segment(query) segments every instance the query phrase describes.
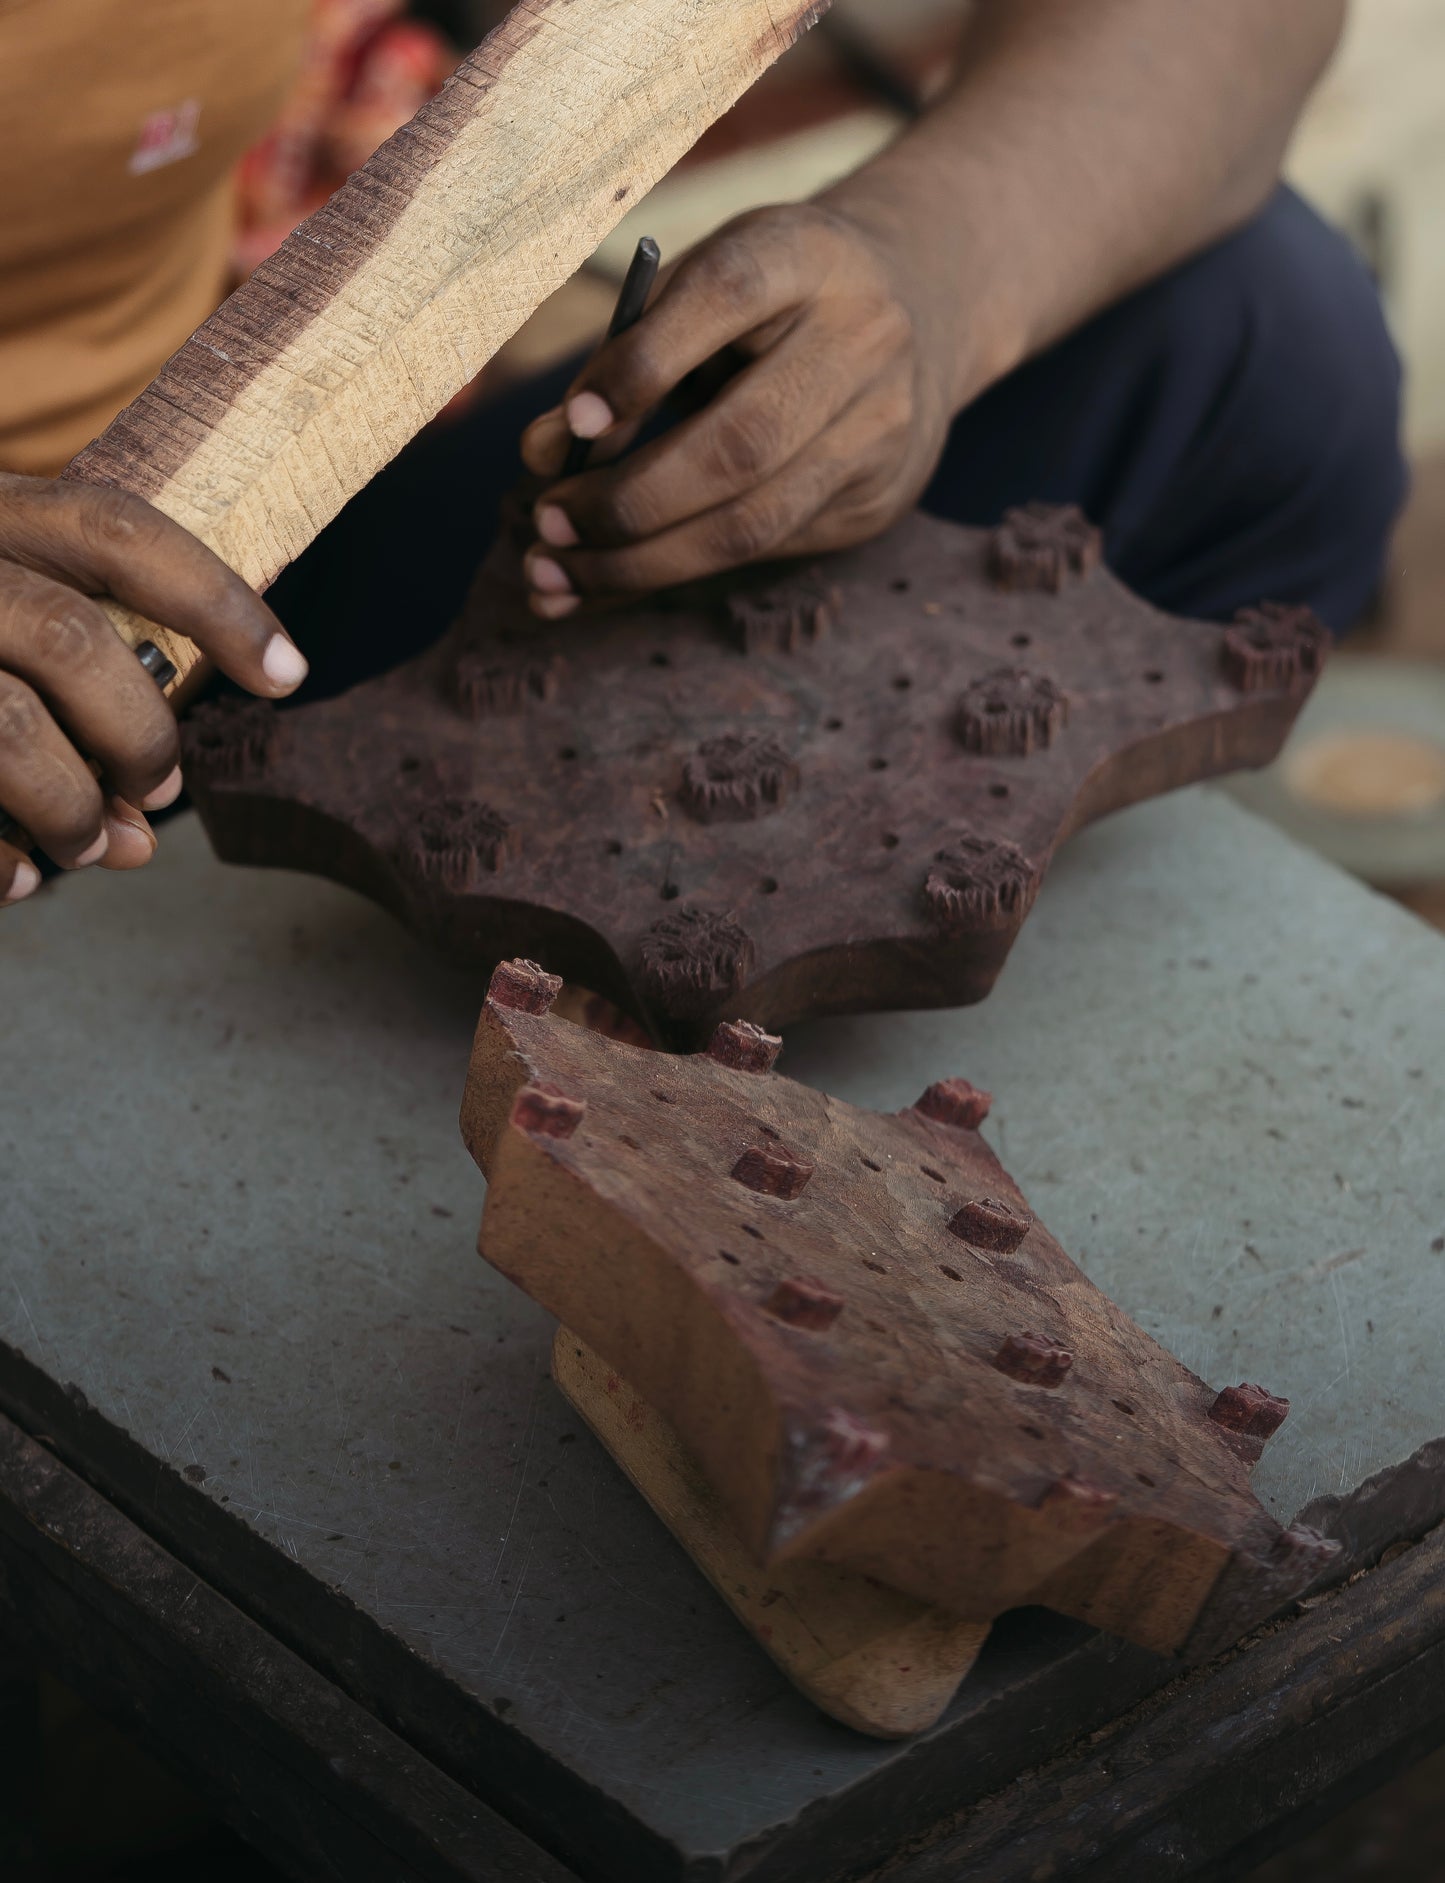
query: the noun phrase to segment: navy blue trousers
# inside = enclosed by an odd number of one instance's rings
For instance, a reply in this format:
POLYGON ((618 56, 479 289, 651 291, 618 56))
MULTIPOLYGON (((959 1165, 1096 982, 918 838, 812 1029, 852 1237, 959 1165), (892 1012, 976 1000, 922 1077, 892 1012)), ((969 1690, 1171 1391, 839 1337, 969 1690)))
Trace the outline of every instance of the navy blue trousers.
MULTIPOLYGON (((1399 439, 1400 371, 1373 285, 1351 247, 1293 193, 1282 188, 1255 221, 1111 308, 989 390, 956 420, 923 507, 951 520, 988 525, 1008 506, 1034 498, 1077 502, 1104 531, 1110 566, 1139 593, 1174 613, 1220 619, 1261 598, 1309 603, 1337 633, 1355 623, 1376 588, 1407 480, 1399 439)), ((345 509, 271 591, 272 603, 314 663, 304 697, 318 697, 395 664, 436 636, 453 617, 493 532, 499 499, 521 471, 516 439, 528 418, 558 401, 575 363, 426 432, 345 509)))

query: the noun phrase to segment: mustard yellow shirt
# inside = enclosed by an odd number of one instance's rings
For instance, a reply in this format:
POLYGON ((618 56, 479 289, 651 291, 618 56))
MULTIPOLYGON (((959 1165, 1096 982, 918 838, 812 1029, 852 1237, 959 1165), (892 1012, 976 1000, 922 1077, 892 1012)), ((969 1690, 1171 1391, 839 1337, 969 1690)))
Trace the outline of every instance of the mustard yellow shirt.
POLYGON ((0 0, 0 470, 54 473, 151 379, 161 364, 214 307, 224 291, 231 226, 231 173, 237 160, 277 114, 298 64, 309 8, 307 0, 0 0))

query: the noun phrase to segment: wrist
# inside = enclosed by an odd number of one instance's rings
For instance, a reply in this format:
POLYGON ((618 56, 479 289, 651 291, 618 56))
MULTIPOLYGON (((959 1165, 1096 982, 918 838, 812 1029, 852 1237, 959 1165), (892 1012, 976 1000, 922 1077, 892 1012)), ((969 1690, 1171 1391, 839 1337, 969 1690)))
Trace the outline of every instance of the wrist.
POLYGON ((966 192, 950 192, 946 208, 937 202, 937 187, 915 187, 915 179, 895 172, 891 151, 818 195, 817 204, 845 220, 879 255, 913 321, 926 375, 953 416, 1020 364, 1029 351, 1027 331, 1004 245, 987 213, 976 212, 966 192))

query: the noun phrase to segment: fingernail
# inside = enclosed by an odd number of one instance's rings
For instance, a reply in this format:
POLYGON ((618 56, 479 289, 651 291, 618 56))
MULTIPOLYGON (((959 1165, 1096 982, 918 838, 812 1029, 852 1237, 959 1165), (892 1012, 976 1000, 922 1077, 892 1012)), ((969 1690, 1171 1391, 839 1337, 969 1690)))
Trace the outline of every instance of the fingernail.
POLYGON ((531 608, 535 614, 545 619, 556 619, 569 614, 580 606, 580 597, 573 595, 557 595, 539 594, 534 592, 530 599, 531 608))
POLYGON ((595 439, 610 429, 616 421, 610 406, 603 398, 593 392, 581 392, 567 402, 566 413, 569 428, 576 438, 595 439))
POLYGON ((300 684, 309 671, 306 659, 292 641, 284 635, 276 634, 268 642, 262 656, 262 669, 268 679, 278 687, 290 689, 300 684))
POLYGON ((4 897, 0 899, 0 906, 16 903, 29 896, 41 881, 40 871, 30 859, 21 859, 16 865, 10 886, 4 897))
POLYGON ((181 770, 178 764, 159 786, 140 801, 141 810, 156 810, 165 808, 172 804, 180 794, 183 783, 181 770))
POLYGON ((73 868, 85 868, 98 862, 105 854, 109 844, 109 834, 103 828, 101 834, 88 848, 74 859, 73 868))
POLYGON ((570 578, 562 566, 550 558, 538 556, 532 558, 527 565, 527 574, 530 585, 538 590, 555 595, 568 595, 573 592, 570 578))
POLYGON ((157 840, 148 824, 139 818, 132 818, 114 810, 107 812, 107 824, 118 831, 122 829, 136 834, 143 838, 152 854, 157 846, 157 840))
POLYGON ((576 546, 581 540, 565 511, 558 505, 545 503, 538 506, 535 515, 535 524, 539 535, 543 541, 554 547, 565 548, 576 546))

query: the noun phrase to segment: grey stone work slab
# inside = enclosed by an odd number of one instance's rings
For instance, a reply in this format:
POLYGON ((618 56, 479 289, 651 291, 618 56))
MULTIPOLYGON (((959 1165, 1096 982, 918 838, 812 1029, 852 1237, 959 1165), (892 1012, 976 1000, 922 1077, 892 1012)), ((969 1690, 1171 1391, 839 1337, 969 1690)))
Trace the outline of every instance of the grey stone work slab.
MULTIPOLYGON (((549 1386, 546 1319, 472 1254, 483 1185, 458 1143, 455 1118, 481 988, 437 968, 385 915, 329 884, 218 867, 191 819, 179 821, 141 876, 71 880, 0 919, 7 1066, 0 1101, 0 1403, 54 1443, 151 1530, 455 1773, 592 1876, 814 1877, 885 1848, 1159 1682, 1163 1664, 1049 1617, 1010 1619, 940 1728, 907 1748, 868 1743, 812 1714, 748 1641, 549 1386)), ((784 1069, 862 1103, 904 1105, 933 1078, 960 1071, 997 1094, 988 1135, 1062 1244, 1148 1329, 1213 1382, 1257 1379, 1295 1402, 1257 1477, 1279 1514, 1393 1468, 1445 1433, 1445 1156, 1445 943, 1216 796, 1191 792, 1114 819, 1072 843, 1055 868, 993 998, 972 1011, 822 1023, 790 1037, 784 1069)), ((1441 1472, 1416 1471, 1413 1518, 1445 1505, 1441 1472)))

